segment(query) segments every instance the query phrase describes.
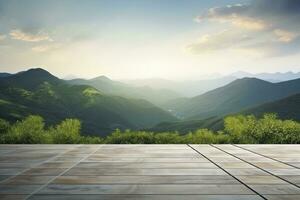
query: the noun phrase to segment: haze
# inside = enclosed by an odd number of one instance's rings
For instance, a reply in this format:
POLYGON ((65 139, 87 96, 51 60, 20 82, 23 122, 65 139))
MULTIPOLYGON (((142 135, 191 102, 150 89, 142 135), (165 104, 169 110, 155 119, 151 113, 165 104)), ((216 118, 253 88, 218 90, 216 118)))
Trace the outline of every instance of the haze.
POLYGON ((71 0, 29 0, 25 1, 9 0, 0 0, 0 71, 15 72, 27 69, 31 67, 41 67, 61 77, 71 75, 88 78, 103 75, 116 79, 164 78, 171 79, 196 79, 206 74, 218 73, 227 74, 237 71, 245 71, 253 73, 266 72, 272 72, 299 71, 300 55, 300 5, 298 0, 262 0, 247 1, 239 0, 231 1, 216 0, 210 1, 188 0, 120 0, 116 1, 106 0, 91 0, 87 1, 71 0))

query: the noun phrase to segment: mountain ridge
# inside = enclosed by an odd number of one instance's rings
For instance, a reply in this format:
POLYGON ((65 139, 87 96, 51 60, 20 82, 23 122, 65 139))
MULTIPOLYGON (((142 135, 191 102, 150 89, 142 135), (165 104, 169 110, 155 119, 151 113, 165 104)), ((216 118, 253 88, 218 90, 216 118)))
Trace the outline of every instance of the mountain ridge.
POLYGON ((57 78, 45 70, 37 69, 32 69, 27 71, 15 74, 11 76, 0 79, 0 117, 11 121, 15 121, 23 118, 31 114, 37 114, 43 116, 49 125, 53 124, 66 118, 77 118, 82 121, 84 133, 95 134, 108 134, 117 128, 124 129, 137 129, 150 127, 159 122, 177 120, 172 115, 152 104, 144 100, 136 99, 129 99, 117 96, 107 95, 91 86, 85 85, 70 85, 65 81, 57 78))
POLYGON ((189 119, 201 119, 216 116, 220 116, 235 112, 265 103, 283 98, 296 93, 300 91, 300 79, 293 80, 277 83, 273 83, 255 78, 243 78, 234 81, 224 86, 195 97, 183 99, 174 100, 164 105, 165 109, 173 111, 182 118, 189 119))
POLYGON ((112 80, 105 76, 99 76, 92 79, 77 79, 69 80, 68 82, 69 84, 78 85, 89 85, 94 87, 106 94, 111 95, 121 96, 129 98, 138 98, 146 100, 158 106, 162 105, 162 104, 171 99, 175 99, 181 96, 171 90, 163 89, 154 89, 150 87, 146 86, 138 87, 134 87, 130 85, 117 81, 112 80))

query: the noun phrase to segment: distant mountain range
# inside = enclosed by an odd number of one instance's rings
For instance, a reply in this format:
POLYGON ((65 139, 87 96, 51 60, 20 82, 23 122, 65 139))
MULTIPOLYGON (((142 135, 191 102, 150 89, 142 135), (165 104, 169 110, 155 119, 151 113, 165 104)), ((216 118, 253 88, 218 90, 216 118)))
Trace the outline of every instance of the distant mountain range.
POLYGON ((243 78, 234 81, 227 85, 213 90, 201 95, 191 98, 180 98, 169 102, 165 104, 165 108, 173 113, 177 116, 184 119, 203 119, 215 116, 222 116, 233 113, 269 102, 281 99, 300 92, 300 79, 293 80, 277 83, 273 83, 255 78, 243 78))
POLYGON ((133 86, 118 81, 114 81, 110 79, 105 76, 100 76, 95 78, 87 80, 85 79, 77 79, 69 80, 68 83, 75 85, 89 85, 94 87, 104 93, 110 95, 115 95, 124 97, 129 98, 137 98, 146 100, 156 105, 161 105, 165 103, 170 100, 181 97, 181 95, 177 94, 177 93, 167 89, 152 89, 151 87, 145 86, 141 87, 133 86))
POLYGON ((141 87, 141 86, 154 88, 155 89, 166 89, 171 90, 182 96, 187 97, 191 97, 202 94, 208 91, 225 85, 231 82, 236 79, 235 77, 231 76, 228 76, 224 77, 212 79, 211 79, 183 81, 176 81, 161 79, 144 79, 127 81, 126 83, 130 85, 137 86, 141 87))
POLYGON ((105 135, 117 128, 126 129, 138 129, 150 127, 162 121, 172 121, 177 119, 170 114, 163 110, 144 100, 138 99, 132 99, 116 96, 107 95, 91 86, 85 85, 73 85, 52 75, 48 72, 42 69, 29 69, 31 70, 0 78, 0 117, 11 121, 15 121, 21 119, 30 114, 37 114, 43 116, 48 124, 54 124, 66 118, 77 118, 81 120, 83 124, 83 132, 91 134, 100 134, 105 135))
POLYGON ((280 82, 300 78, 300 72, 296 73, 292 72, 288 72, 282 73, 278 72, 274 73, 261 73, 255 74, 239 71, 225 76, 217 75, 219 76, 207 76, 207 79, 203 76, 197 80, 175 81, 168 80, 162 79, 147 79, 127 80, 126 83, 136 86, 147 86, 156 89, 168 89, 174 91, 179 94, 186 97, 193 97, 204 93, 211 90, 224 86, 229 83, 237 79, 249 77, 247 78, 256 78, 271 82, 280 82))
POLYGON ((270 73, 259 73, 255 74, 241 71, 237 71, 239 72, 236 72, 229 75, 238 78, 244 78, 246 77, 251 78, 256 78, 264 80, 271 82, 279 82, 296 79, 300 78, 300 72, 296 73, 292 72, 288 72, 280 73, 282 72, 270 73))

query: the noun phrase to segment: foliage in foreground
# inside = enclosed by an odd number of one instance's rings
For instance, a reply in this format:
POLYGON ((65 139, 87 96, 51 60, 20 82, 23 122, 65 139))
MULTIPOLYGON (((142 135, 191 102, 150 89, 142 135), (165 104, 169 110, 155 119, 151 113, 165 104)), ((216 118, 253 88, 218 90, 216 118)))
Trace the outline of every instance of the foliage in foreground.
POLYGON ((46 127, 43 118, 39 116, 29 116, 21 121, 11 124, 4 120, 0 119, 0 143, 5 144, 77 144, 81 143, 90 144, 187 144, 207 144, 212 143, 216 144, 235 143, 252 143, 271 144, 275 143, 282 144, 300 144, 300 123, 290 120, 279 120, 275 114, 266 114, 261 118, 257 118, 252 115, 242 115, 226 117, 224 121, 224 130, 216 132, 206 129, 199 129, 193 132, 186 134, 181 134, 177 132, 169 132, 157 133, 141 131, 135 131, 127 130, 123 132, 117 130, 103 138, 93 136, 84 136, 80 134, 81 124, 79 120, 75 119, 66 119, 56 126, 50 127, 46 127))

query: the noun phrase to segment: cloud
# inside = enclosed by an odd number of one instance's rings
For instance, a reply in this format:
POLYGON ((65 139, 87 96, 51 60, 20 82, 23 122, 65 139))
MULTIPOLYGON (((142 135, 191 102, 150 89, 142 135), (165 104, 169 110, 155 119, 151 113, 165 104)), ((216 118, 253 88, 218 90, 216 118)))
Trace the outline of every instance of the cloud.
POLYGON ((10 36, 12 39, 25 41, 30 42, 50 41, 54 41, 46 34, 41 32, 41 31, 35 34, 29 33, 27 33, 21 30, 17 29, 10 31, 10 36))
POLYGON ((207 12, 202 15, 198 16, 195 20, 200 23, 205 20, 216 21, 216 22, 225 23, 227 22, 239 27, 252 30, 262 30, 266 28, 267 24, 262 20, 257 19, 247 16, 240 14, 247 11, 249 6, 247 5, 237 4, 235 5, 229 5, 225 7, 218 7, 209 9, 207 12))
POLYGON ((292 41, 300 35, 297 33, 290 32, 285 30, 277 29, 275 31, 274 29, 274 34, 278 37, 278 41, 283 42, 290 42, 292 41))
MULTIPOLYGON (((192 51, 194 53, 203 53, 206 49, 215 50, 229 48, 242 47, 246 50, 247 47, 255 48, 259 51, 269 51, 269 53, 276 52, 276 56, 279 56, 282 46, 285 51, 291 47, 289 53, 300 51, 300 45, 299 39, 300 33, 300 4, 298 0, 254 0, 247 4, 238 4, 212 8, 208 9, 207 11, 196 17, 196 22, 201 23, 204 21, 208 21, 212 23, 218 23, 227 24, 231 30, 236 31, 237 33, 249 36, 253 40, 245 40, 237 34, 211 34, 207 41, 203 42, 198 41, 188 46, 192 51)), ((285 52, 281 54, 285 56, 285 52)))
POLYGON ((200 37, 198 41, 194 43, 187 46, 187 50, 193 53, 197 54, 202 53, 206 53, 214 51, 222 50, 227 49, 234 48, 238 47, 240 43, 246 43, 252 40, 253 39, 249 36, 236 31, 228 30, 224 30, 222 31, 217 33, 202 35, 204 36, 200 37))
POLYGON ((61 48, 61 44, 55 43, 57 44, 51 44, 41 45, 35 46, 31 48, 33 50, 31 51, 40 52, 38 53, 46 52, 61 48))

